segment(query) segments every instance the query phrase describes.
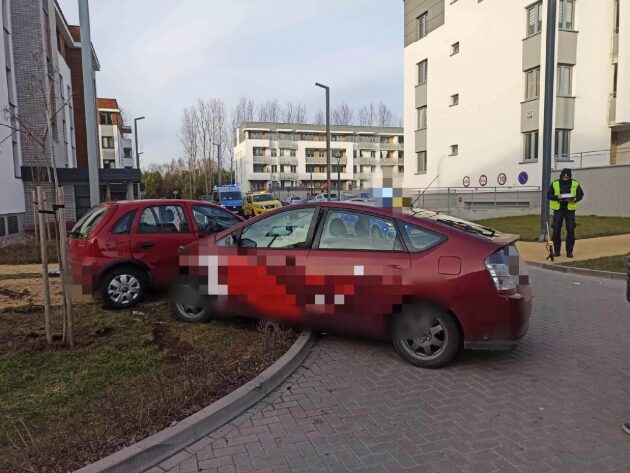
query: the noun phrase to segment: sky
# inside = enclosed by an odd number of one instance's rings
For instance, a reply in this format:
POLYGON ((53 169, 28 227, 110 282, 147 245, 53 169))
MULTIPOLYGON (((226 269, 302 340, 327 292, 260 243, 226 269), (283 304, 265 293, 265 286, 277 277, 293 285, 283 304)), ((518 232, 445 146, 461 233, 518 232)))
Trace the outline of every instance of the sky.
MULTIPOLYGON (((97 92, 99 97, 115 98, 130 117, 146 116, 145 120, 138 122, 142 167, 150 163, 163 163, 182 156, 178 133, 180 119, 184 108, 194 104, 198 99, 222 98, 229 110, 244 95, 257 102, 276 97, 281 105, 289 101, 305 103, 312 118, 324 105, 324 91, 314 86, 315 81, 331 86, 331 107, 346 102, 357 110, 366 103, 384 101, 398 117, 402 117, 403 75, 403 0, 178 0, 90 0, 92 40, 102 69, 97 74, 97 92)), ((78 24, 78 0, 57 0, 69 24, 78 24)))

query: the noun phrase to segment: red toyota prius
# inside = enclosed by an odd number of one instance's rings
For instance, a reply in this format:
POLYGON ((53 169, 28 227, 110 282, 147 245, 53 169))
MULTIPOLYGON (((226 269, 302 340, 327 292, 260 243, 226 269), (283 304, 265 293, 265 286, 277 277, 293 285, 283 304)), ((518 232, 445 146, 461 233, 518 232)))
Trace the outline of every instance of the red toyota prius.
POLYGON ((185 247, 180 254, 180 279, 171 296, 171 303, 175 316, 183 321, 202 322, 222 312, 272 320, 319 330, 376 338, 390 338, 403 358, 418 366, 432 368, 447 364, 462 346, 471 349, 511 349, 527 333, 532 299, 528 277, 513 243, 519 238, 442 214, 416 209, 396 210, 351 204, 322 202, 286 207, 241 224, 207 239, 185 247))

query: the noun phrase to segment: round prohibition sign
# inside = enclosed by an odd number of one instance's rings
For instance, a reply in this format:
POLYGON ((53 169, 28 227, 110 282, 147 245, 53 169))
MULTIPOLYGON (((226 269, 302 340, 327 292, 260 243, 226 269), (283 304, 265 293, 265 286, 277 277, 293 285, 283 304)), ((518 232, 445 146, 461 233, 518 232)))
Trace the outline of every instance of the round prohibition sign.
POLYGON ((479 184, 483 187, 485 187, 487 185, 488 181, 488 179, 486 175, 481 175, 479 179, 479 184))
POLYGON ((502 186, 506 184, 507 180, 507 175, 504 173, 500 173, 497 178, 497 180, 498 184, 502 186))
POLYGON ((465 176, 463 179, 463 186, 465 187, 469 187, 471 182, 470 178, 469 176, 465 176))

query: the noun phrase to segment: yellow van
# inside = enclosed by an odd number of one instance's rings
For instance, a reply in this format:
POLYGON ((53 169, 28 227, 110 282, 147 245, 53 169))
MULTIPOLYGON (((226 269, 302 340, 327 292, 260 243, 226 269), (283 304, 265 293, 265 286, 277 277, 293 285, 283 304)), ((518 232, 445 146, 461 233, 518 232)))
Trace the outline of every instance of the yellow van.
POLYGON ((268 192, 263 191, 261 192, 257 192, 247 193, 244 198, 243 209, 245 218, 253 217, 278 208, 282 207, 281 202, 268 192))

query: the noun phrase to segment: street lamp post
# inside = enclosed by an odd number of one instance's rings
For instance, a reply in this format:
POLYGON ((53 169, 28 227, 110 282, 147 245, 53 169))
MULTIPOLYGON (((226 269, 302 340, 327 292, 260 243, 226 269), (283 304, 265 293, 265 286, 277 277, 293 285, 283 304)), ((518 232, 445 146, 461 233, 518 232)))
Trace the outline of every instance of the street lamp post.
MULTIPOLYGON (((146 118, 143 116, 141 117, 134 118, 134 137, 135 141, 136 159, 136 165, 138 170, 140 171, 140 154, 138 146, 138 131, 137 122, 146 118)), ((141 193, 141 185, 140 181, 137 185, 137 197, 139 200, 141 193)))
POLYGON ((550 212, 550 208, 546 193, 550 185, 551 177, 552 151, 552 146, 554 122, 553 103, 555 96, 555 89, 554 85, 556 64, 555 61, 556 37, 557 23, 557 2, 553 1, 548 1, 547 18, 546 52, 545 73, 545 93, 544 104, 543 159, 541 199, 540 241, 546 241, 548 236, 547 227, 550 212))
POLYGON ((220 142, 219 144, 213 142, 212 144, 213 146, 217 146, 218 150, 217 151, 218 171, 218 185, 220 186, 222 181, 221 172, 221 146, 220 142))
POLYGON ((318 87, 325 89, 326 95, 326 129, 327 163, 327 193, 328 201, 330 201, 331 185, 331 174, 330 170, 331 164, 331 149, 330 118, 330 87, 319 83, 314 84, 318 87))
POLYGON ((338 201, 341 201, 341 189, 340 170, 340 162, 341 156, 339 153, 336 157, 337 161, 337 183, 338 197, 338 201))

